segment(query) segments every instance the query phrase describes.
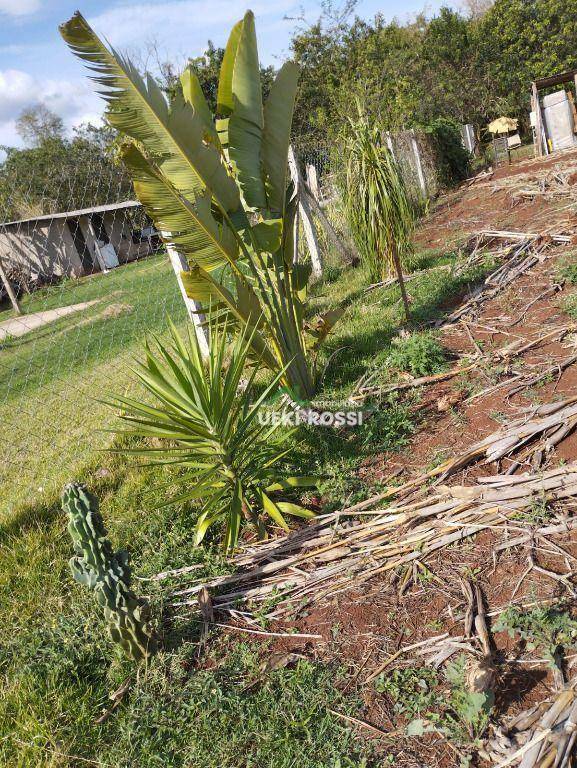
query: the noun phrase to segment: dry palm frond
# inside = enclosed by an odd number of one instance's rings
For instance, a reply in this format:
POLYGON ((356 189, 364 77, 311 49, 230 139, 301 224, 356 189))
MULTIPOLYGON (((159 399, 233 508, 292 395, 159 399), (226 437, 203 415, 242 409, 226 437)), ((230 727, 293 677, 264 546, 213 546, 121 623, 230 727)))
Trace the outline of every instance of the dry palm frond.
POLYGON ((175 607, 197 606, 197 595, 204 586, 211 592, 215 610, 227 611, 234 608, 239 600, 257 603, 275 597, 276 606, 268 612, 269 618, 276 618, 301 609, 310 603, 358 586, 377 575, 424 558, 432 552, 473 535, 487 528, 499 528, 509 519, 532 508, 537 502, 548 503, 577 495, 577 462, 542 474, 538 477, 495 475, 474 486, 443 487, 431 490, 426 498, 416 502, 365 512, 360 519, 350 519, 345 511, 323 516, 316 522, 285 537, 248 547, 231 561, 238 571, 233 574, 176 590, 172 596, 175 607))
POLYGON ((501 768, 511 765, 519 765, 523 768, 547 768, 551 766, 562 768, 570 765, 577 735, 577 697, 576 693, 577 679, 573 679, 566 688, 518 715, 503 727, 495 729, 495 734, 486 741, 479 755, 501 768))

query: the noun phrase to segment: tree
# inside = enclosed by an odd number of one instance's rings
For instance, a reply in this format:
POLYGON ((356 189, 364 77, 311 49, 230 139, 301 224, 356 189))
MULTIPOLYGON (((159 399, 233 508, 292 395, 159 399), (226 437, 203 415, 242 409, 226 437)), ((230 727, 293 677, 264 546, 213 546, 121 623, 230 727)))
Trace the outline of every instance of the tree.
POLYGON ((64 126, 62 118, 57 115, 43 104, 40 103, 23 110, 16 121, 16 128, 17 132, 26 144, 31 147, 37 147, 49 140, 62 139, 64 135, 64 126))
POLYGON ((277 372, 296 397, 313 397, 316 383, 314 352, 339 316, 335 311, 319 318, 311 328, 305 324, 304 302, 310 269, 294 262, 294 220, 298 204, 293 185, 287 184, 287 164, 294 102, 299 68, 292 62, 285 62, 277 74, 268 98, 263 104, 254 19, 250 11, 233 28, 223 57, 217 94, 217 120, 210 110, 194 71, 190 66, 181 74, 181 87, 170 104, 152 78, 145 82, 131 64, 108 49, 78 12, 59 30, 73 52, 86 62, 108 103, 107 120, 130 141, 122 156, 134 180, 135 193, 167 243, 192 265, 182 276, 183 285, 201 314, 209 313, 229 329, 248 334, 254 357, 262 364, 277 372))
POLYGON ((116 159, 115 151, 116 133, 108 127, 99 127, 87 124, 77 128, 73 138, 49 137, 37 146, 24 149, 4 147, 6 157, 0 165, 0 222, 80 208, 128 199, 133 196, 130 180, 122 166, 116 159))

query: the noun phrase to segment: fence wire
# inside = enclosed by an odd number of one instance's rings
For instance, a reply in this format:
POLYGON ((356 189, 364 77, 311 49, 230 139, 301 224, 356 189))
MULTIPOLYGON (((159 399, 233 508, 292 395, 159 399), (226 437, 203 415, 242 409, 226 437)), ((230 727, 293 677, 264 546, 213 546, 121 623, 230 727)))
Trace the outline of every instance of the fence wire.
MULTIPOLYGON (((109 443, 109 433, 103 432, 115 418, 112 410, 98 401, 112 393, 124 393, 131 382, 128 366, 140 349, 144 335, 164 332, 168 315, 179 324, 186 320, 186 310, 170 264, 141 207, 134 200, 130 182, 120 167, 97 156, 92 163, 81 167, 49 168, 49 179, 45 174, 0 172, 0 263, 23 313, 18 314, 2 286, 0 318, 0 510, 10 512, 43 492, 53 492, 99 455, 95 452, 109 443)), ((106 472, 106 454, 100 460, 106 472)))
MULTIPOLYGON (((4 284, 0 287, 0 516, 38 499, 38 494, 51 494, 79 474, 87 463, 97 461, 105 473, 109 455, 97 452, 111 441, 107 430, 117 418, 111 409, 99 401, 113 393, 126 393, 132 379, 128 366, 140 352, 145 334, 165 332, 168 316, 178 325, 187 323, 187 313, 172 267, 159 239, 140 205, 134 200, 131 182, 121 167, 102 153, 94 152, 79 158, 64 156, 39 169, 6 161, 0 168, 0 265, 22 311, 20 315, 12 305, 4 284)), ((348 238, 338 195, 337 178, 342 160, 333 145, 305 144, 295 147, 302 169, 314 166, 325 213, 343 242, 348 238)), ((412 137, 394 137, 394 150, 411 187, 418 183, 412 137)), ((327 267, 339 259, 320 227, 320 242, 327 267)), ((434 169, 422 148, 421 161, 433 193, 434 169)))

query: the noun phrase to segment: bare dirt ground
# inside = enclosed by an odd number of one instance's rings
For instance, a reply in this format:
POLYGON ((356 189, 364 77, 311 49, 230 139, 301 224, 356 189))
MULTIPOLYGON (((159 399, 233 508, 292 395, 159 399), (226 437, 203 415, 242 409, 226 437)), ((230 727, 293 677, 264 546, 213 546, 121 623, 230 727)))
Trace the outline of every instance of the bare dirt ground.
MULTIPOLYGON (((515 547, 496 553, 500 532, 486 531, 459 544, 439 550, 424 561, 429 574, 425 580, 413 579, 401 586, 398 574, 379 576, 358 589, 343 593, 287 625, 303 633, 322 635, 322 639, 309 640, 282 638, 273 645, 277 653, 295 652, 322 661, 336 661, 348 668, 347 692, 355 691, 364 703, 359 731, 374 740, 380 754, 393 756, 395 765, 414 766, 458 765, 463 755, 440 734, 408 739, 390 700, 367 681, 384 660, 406 646, 443 634, 462 635, 465 603, 460 581, 466 579, 481 586, 489 622, 508 605, 532 606, 542 601, 566 599, 569 595, 562 582, 535 570, 527 573, 528 546, 515 547)), ((399 454, 374 456, 361 470, 376 480, 396 474, 399 482, 421 475, 424 469, 461 451, 538 404, 577 395, 577 364, 555 372, 538 385, 511 395, 511 385, 481 394, 515 373, 543 363, 560 363, 576 348, 571 319, 562 311, 562 299, 575 289, 559 280, 559 262, 573 250, 573 243, 549 249, 541 262, 486 304, 475 317, 442 330, 443 345, 457 356, 492 358, 493 353, 511 343, 535 341, 557 326, 569 326, 569 332, 559 341, 544 340, 499 368, 482 364, 466 374, 422 389, 418 404, 419 427, 406 449, 399 454)), ((416 237, 421 246, 441 248, 458 238, 462 241, 481 230, 508 230, 576 236, 577 224, 577 151, 536 162, 531 160, 497 170, 491 179, 464 187, 438 203, 416 237)), ((499 721, 546 698, 555 687, 551 669, 526 657, 524 647, 504 633, 492 633, 497 670, 494 719, 499 721)), ((532 553, 541 569, 565 573, 567 558, 577 557, 577 533, 571 531, 551 537, 551 545, 532 553)), ((542 470, 577 459, 577 433, 569 433, 548 456, 542 470)), ((507 472, 512 462, 506 459, 498 465, 476 464, 452 477, 449 484, 472 484, 477 476, 507 472)), ((387 669, 421 663, 409 654, 402 654, 387 669)), ((522 463, 514 472, 529 471, 531 467, 522 463)), ((287 622, 275 627, 286 632, 287 622)))

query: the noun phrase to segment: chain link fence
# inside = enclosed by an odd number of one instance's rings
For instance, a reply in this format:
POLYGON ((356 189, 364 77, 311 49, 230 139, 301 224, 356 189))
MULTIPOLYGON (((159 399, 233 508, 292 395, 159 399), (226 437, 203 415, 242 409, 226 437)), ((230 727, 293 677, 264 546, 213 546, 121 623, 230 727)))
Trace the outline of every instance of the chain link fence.
POLYGON ((91 161, 76 165, 66 161, 43 169, 15 168, 8 160, 0 169, 0 264, 2 271, 0 318, 0 511, 7 513, 72 479, 111 439, 105 430, 114 419, 114 413, 99 401, 111 393, 125 392, 130 383, 129 364, 139 352, 145 334, 165 331, 167 317, 184 324, 187 314, 172 267, 150 222, 133 196, 131 184, 121 167, 97 154, 91 161))
MULTIPOLYGON (((21 163, 17 152, 0 166, 0 518, 43 493, 53 493, 100 455, 104 472, 107 456, 96 452, 108 445, 111 435, 105 431, 116 420, 113 412, 100 401, 111 393, 124 393, 131 384, 129 364, 140 351, 145 334, 165 332, 168 316, 179 325, 187 322, 187 311, 170 262, 155 231, 140 205, 133 198, 132 184, 120 165, 95 148, 75 154, 75 144, 69 151, 48 157, 44 163, 21 163)), ((314 166, 321 205, 337 235, 347 244, 347 229, 339 200, 337 178, 342 160, 334 146, 325 144, 295 146, 303 172, 314 166)), ((392 136, 393 149, 413 190, 420 182, 412 134, 392 136)), ((343 260, 319 226, 319 238, 326 267, 343 260)), ((434 169, 419 139, 421 169, 430 195, 433 191, 434 169)))
MULTIPOLYGON (((414 130, 407 130, 386 134, 385 139, 400 168, 405 184, 415 202, 420 203, 438 194, 439 190, 439 183, 434 150, 430 137, 422 131, 414 130)), ((305 173, 307 166, 311 165, 315 168, 321 194, 325 199, 333 197, 338 193, 339 178, 344 172, 344 162, 342 149, 338 144, 321 143, 304 139, 295 144, 295 151, 305 173)))

